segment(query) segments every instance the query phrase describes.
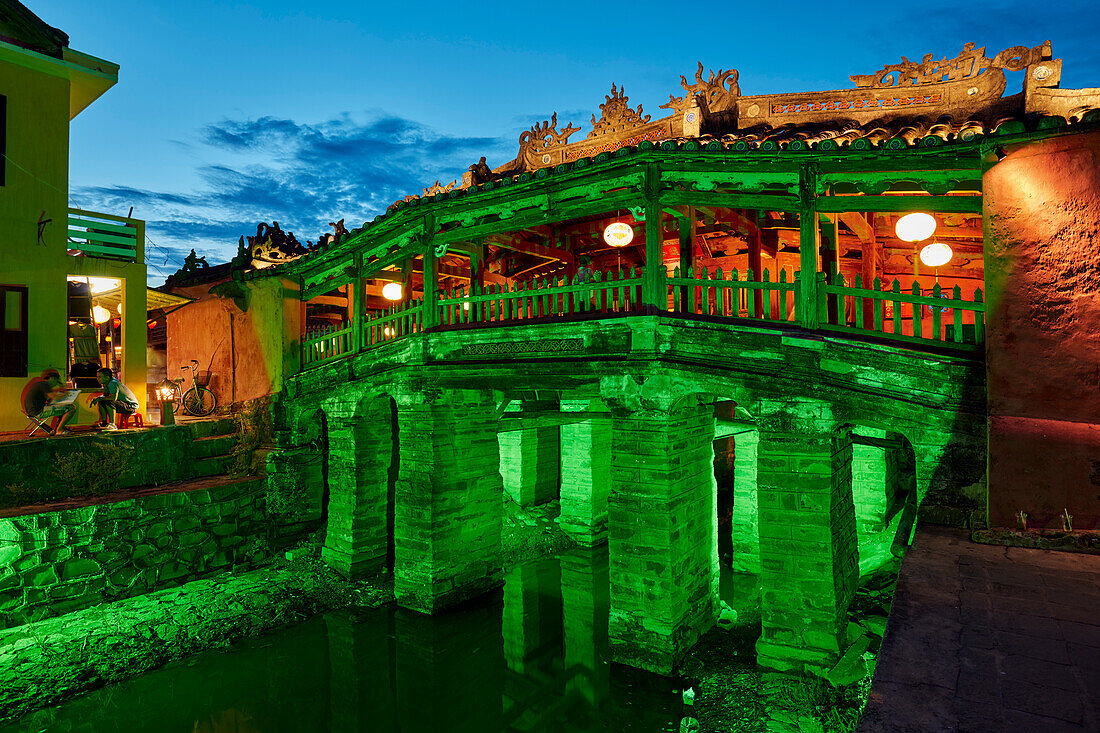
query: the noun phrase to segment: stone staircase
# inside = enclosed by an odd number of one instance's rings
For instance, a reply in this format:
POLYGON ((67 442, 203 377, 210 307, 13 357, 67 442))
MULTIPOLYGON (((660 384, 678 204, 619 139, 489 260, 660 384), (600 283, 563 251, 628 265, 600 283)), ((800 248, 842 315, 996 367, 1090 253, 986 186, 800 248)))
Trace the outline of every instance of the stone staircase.
POLYGON ((189 424, 193 437, 192 447, 194 459, 194 464, 190 473, 196 477, 215 476, 225 474, 232 469, 234 460, 233 451, 237 444, 236 423, 233 418, 220 418, 218 419, 197 421, 189 424))

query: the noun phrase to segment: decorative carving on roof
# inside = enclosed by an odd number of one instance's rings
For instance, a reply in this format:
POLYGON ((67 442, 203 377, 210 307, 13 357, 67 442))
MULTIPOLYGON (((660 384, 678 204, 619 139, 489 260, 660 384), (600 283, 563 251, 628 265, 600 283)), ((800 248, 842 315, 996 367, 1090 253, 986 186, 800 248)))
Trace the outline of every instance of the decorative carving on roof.
POLYGON ((600 107, 602 114, 598 122, 594 114, 591 119, 593 130, 587 135, 588 139, 621 132, 644 125, 650 121, 651 116, 642 114, 642 106, 638 104, 637 111, 630 107, 625 91, 613 84, 611 95, 605 95, 606 101, 600 107))
POLYGON ((248 247, 253 267, 259 269, 295 260, 300 257, 308 251, 296 238, 292 232, 284 232, 277 221, 273 221, 270 225, 265 222, 258 223, 255 236, 247 237, 248 247))
POLYGON ((669 102, 660 106, 664 109, 672 109, 674 114, 680 114, 692 105, 693 99, 697 97, 704 98, 708 112, 724 111, 735 105, 736 98, 740 96, 737 70, 719 70, 717 76, 713 70, 709 70, 709 79, 703 80, 703 63, 699 61, 694 83, 689 85, 686 76, 681 75, 681 85, 687 94, 681 97, 675 97, 671 93, 669 102))
POLYGON ((875 74, 850 76, 850 78, 857 88, 880 88, 932 84, 974 78, 987 69, 1006 69, 1010 71, 1018 71, 1034 64, 1051 58, 1051 41, 1047 41, 1033 48, 1018 46, 1004 50, 991 60, 985 56, 985 47, 976 49, 973 42, 966 43, 959 55, 952 59, 944 58, 936 62, 932 53, 926 54, 920 63, 911 62, 903 55, 901 64, 889 64, 875 74))
POLYGON ((560 133, 557 129, 556 111, 549 120, 534 124, 531 129, 522 133, 519 139, 521 149, 533 153, 553 147, 557 147, 567 144, 570 136, 582 128, 575 127, 569 122, 560 133))
POLYGON ((493 173, 486 161, 486 156, 481 156, 479 162, 470 166, 469 169, 471 176, 472 185, 478 185, 490 181, 493 177, 493 173))
POLYGON ((453 190, 457 184, 457 178, 445 186, 440 183, 438 178, 434 184, 427 188, 423 189, 423 195, 428 196, 438 194, 447 193, 453 190))

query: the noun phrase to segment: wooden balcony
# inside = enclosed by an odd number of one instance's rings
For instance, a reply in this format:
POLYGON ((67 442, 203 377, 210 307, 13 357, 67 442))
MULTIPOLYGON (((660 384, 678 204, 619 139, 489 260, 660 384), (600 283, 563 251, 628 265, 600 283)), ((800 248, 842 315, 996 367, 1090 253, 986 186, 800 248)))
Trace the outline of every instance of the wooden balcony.
POLYGON ((141 220, 96 212, 69 208, 68 213, 68 248, 69 254, 115 260, 140 264, 144 262, 145 222, 141 220))

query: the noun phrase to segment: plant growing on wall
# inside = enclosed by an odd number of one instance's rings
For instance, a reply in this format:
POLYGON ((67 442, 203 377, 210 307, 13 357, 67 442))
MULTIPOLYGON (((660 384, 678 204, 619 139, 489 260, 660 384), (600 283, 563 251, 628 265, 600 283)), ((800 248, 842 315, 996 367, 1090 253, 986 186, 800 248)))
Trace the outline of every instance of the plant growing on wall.
POLYGON ((54 475, 59 482, 64 485, 70 495, 92 495, 104 493, 117 488, 119 480, 129 467, 132 459, 133 448, 112 443, 93 445, 89 450, 70 453, 57 459, 54 469, 54 475))

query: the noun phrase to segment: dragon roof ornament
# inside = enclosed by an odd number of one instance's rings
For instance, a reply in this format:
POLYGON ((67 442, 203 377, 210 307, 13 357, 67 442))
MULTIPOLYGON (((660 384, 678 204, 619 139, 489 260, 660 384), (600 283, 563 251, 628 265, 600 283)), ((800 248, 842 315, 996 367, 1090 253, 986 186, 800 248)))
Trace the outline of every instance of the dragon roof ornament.
POLYGON ((682 113, 696 101, 696 97, 701 97, 710 112, 719 112, 730 108, 740 94, 737 70, 719 70, 717 76, 713 70, 709 70, 709 79, 703 80, 703 65, 700 60, 695 76, 695 83, 689 84, 685 75, 681 75, 681 85, 686 93, 681 98, 670 94, 668 103, 661 105, 661 109, 672 109, 674 114, 682 113))

